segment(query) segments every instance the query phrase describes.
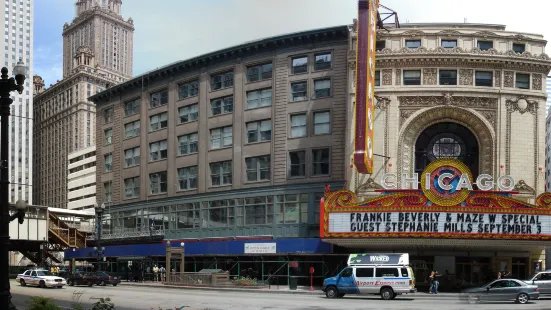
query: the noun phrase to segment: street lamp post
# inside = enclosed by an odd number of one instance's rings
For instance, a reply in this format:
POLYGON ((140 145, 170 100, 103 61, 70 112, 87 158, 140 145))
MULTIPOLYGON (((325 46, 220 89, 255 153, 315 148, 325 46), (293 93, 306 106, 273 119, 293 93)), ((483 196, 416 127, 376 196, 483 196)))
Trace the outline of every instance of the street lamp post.
POLYGON ((0 308, 9 309, 17 309, 11 302, 9 275, 9 222, 17 218, 20 224, 23 223, 26 205, 25 201, 17 201, 16 206, 18 211, 11 217, 9 213, 9 125, 10 107, 13 101, 10 96, 11 92, 16 91, 21 94, 24 88, 25 75, 27 70, 22 61, 20 59, 13 71, 14 77, 8 77, 8 69, 4 67, 0 70, 1 74, 0 79, 0 203, 2 224, 0 236, 0 274, 2 285, 0 292, 0 308))
POLYGON ((98 269, 101 270, 101 260, 103 255, 105 251, 105 248, 100 246, 101 245, 102 231, 102 224, 103 214, 105 210, 105 202, 100 205, 96 202, 94 206, 96 213, 96 229, 97 227, 96 234, 96 247, 94 247, 94 251, 96 254, 98 258, 98 269))

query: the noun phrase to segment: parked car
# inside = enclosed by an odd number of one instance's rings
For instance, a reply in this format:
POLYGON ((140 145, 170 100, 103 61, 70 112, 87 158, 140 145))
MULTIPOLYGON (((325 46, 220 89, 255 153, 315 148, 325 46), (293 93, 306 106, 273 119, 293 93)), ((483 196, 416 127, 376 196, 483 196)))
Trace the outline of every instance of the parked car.
POLYGON ((68 283, 63 278, 53 275, 50 271, 46 270, 38 269, 34 269, 32 270, 26 270, 24 273, 20 274, 16 277, 16 281, 20 283, 22 287, 23 286, 30 285, 35 285, 42 288, 53 287, 61 288, 68 283))
POLYGON ((480 287, 464 290, 461 295, 461 299, 465 300, 472 304, 489 301, 493 302, 498 301, 515 301, 521 304, 526 304, 530 300, 538 299, 540 295, 537 285, 528 284, 520 280, 514 279, 498 279, 480 287))
POLYGON ((545 270, 547 271, 543 271, 536 273, 523 282, 530 284, 538 286, 538 291, 539 289, 540 294, 551 294, 551 270, 545 270))
POLYGON ((114 286, 117 286, 117 284, 121 283, 121 277, 119 276, 113 276, 106 272, 100 271, 95 273, 98 278, 98 285, 104 286, 108 284, 110 284, 114 286))
POLYGON ((94 273, 83 273, 77 272, 77 273, 70 275, 67 279, 67 283, 69 286, 82 285, 86 285, 90 287, 94 285, 99 283, 98 278, 98 276, 94 273))

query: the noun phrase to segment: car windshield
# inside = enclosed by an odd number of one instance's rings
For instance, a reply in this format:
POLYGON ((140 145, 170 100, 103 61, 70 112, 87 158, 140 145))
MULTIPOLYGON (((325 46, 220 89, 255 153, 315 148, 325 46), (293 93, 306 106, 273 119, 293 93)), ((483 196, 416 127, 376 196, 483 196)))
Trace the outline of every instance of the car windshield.
POLYGON ((38 270, 40 271, 36 271, 38 277, 39 276, 53 276, 53 274, 49 271, 44 271, 38 270))

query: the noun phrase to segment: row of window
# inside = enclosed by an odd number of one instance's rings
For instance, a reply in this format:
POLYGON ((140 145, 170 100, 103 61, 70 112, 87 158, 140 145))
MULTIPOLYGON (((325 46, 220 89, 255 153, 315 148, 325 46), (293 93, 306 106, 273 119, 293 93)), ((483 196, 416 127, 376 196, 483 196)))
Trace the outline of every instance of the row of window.
MULTIPOLYGON (((245 143, 255 143, 259 142, 270 141, 272 136, 272 121, 269 119, 246 122, 246 134, 245 143)), ((210 129, 210 149, 216 149, 233 145, 233 126, 227 126, 210 129)), ((326 135, 331 133, 331 115, 330 111, 314 111, 312 114, 312 127, 310 128, 312 135, 326 135)), ((308 136, 307 113, 290 114, 290 127, 289 138, 295 138, 304 137, 308 136)), ((184 155, 198 152, 198 132, 178 136, 178 155, 184 155)), ((151 116, 149 132, 161 129, 167 128, 168 122, 168 113, 162 113, 162 114, 151 116)), ((140 120, 125 124, 124 129, 124 139, 140 136, 140 120)), ((108 145, 113 143, 113 131, 111 127, 104 131, 104 144, 108 145)), ((150 151, 153 145, 157 145, 157 141, 150 143, 150 151)), ((163 160, 167 156, 158 158, 163 160)), ((164 145, 166 145, 165 139, 164 145)))
MULTIPOLYGON (((245 182, 269 181, 271 174, 271 158, 269 155, 245 158, 245 182)), ((223 161, 219 162, 210 163, 210 178, 211 186, 225 186, 232 185, 232 161, 223 161)), ((310 176, 327 176, 330 172, 330 148, 311 149, 311 158, 310 176)), ((198 166, 181 167, 177 170, 178 180, 178 190, 190 190, 197 189, 198 183, 198 166)), ((307 172, 306 169, 306 150, 289 151, 289 170, 288 174, 290 178, 305 177, 307 172)), ((168 188, 167 171, 163 171, 149 174, 149 194, 153 195, 167 193, 168 188)), ((124 199, 139 198, 140 192, 140 182, 139 177, 132 177, 124 180, 124 199)), ((111 201, 111 182, 104 182, 104 197, 105 201, 111 201)), ((112 158, 111 154, 106 154, 105 168, 111 167, 112 158)), ((131 162, 136 163, 135 158, 131 162)))
MULTIPOLYGON (((477 47, 481 50, 488 50, 494 47, 494 41, 478 40, 477 43, 477 47)), ((444 48, 453 48, 457 47, 457 40, 453 39, 442 39, 440 42, 440 46, 444 48)), ((405 40, 405 46, 408 48, 413 49, 421 47, 421 39, 412 39, 410 40, 405 40)), ((519 43, 513 43, 513 51, 519 53, 523 53, 526 47, 525 44, 519 43)), ((386 41, 382 40, 376 42, 376 50, 383 50, 386 46, 386 41)))
MULTIPOLYGON (((440 69, 438 72, 438 85, 458 85, 457 74, 458 76, 457 70, 440 69)), ((421 70, 404 70, 402 74, 403 81, 403 85, 421 85, 422 78, 421 74, 421 70)), ((493 87, 493 71, 475 71, 475 86, 493 87)), ((515 87, 521 89, 530 89, 530 74, 520 73, 516 73, 515 83, 515 87)), ((376 71, 375 80, 375 86, 380 86, 381 82, 380 71, 376 71)))
MULTIPOLYGON (((253 109, 261 107, 267 107, 272 105, 272 88, 266 88, 247 92, 246 96, 247 104, 247 109, 253 109)), ((212 99, 210 103, 211 116, 232 113, 234 108, 234 100, 233 96, 228 96, 212 99)), ((319 99, 331 96, 331 79, 325 78, 313 80, 314 84, 314 92, 313 99, 319 99)), ((298 81, 291 84, 291 101, 301 101, 308 100, 308 81, 298 81)), ((198 120, 198 104, 184 106, 179 108, 180 123, 198 120)), ((126 116, 131 116, 139 113, 140 109, 140 100, 136 99, 131 101, 126 102, 124 108, 126 116)), ((104 123, 109 123, 113 121, 113 107, 104 109, 104 123)), ((152 107, 163 105, 168 103, 167 99, 155 100, 155 106, 152 107)), ((161 96, 160 98, 168 98, 161 96)))

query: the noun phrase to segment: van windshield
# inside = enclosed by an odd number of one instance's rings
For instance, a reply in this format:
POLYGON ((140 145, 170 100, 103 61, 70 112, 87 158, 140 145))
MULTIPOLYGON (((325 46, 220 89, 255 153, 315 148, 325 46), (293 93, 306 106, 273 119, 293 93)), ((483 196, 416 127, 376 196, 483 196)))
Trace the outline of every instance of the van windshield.
POLYGON ((352 275, 352 268, 347 268, 345 269, 340 273, 340 277, 351 277, 352 275))

